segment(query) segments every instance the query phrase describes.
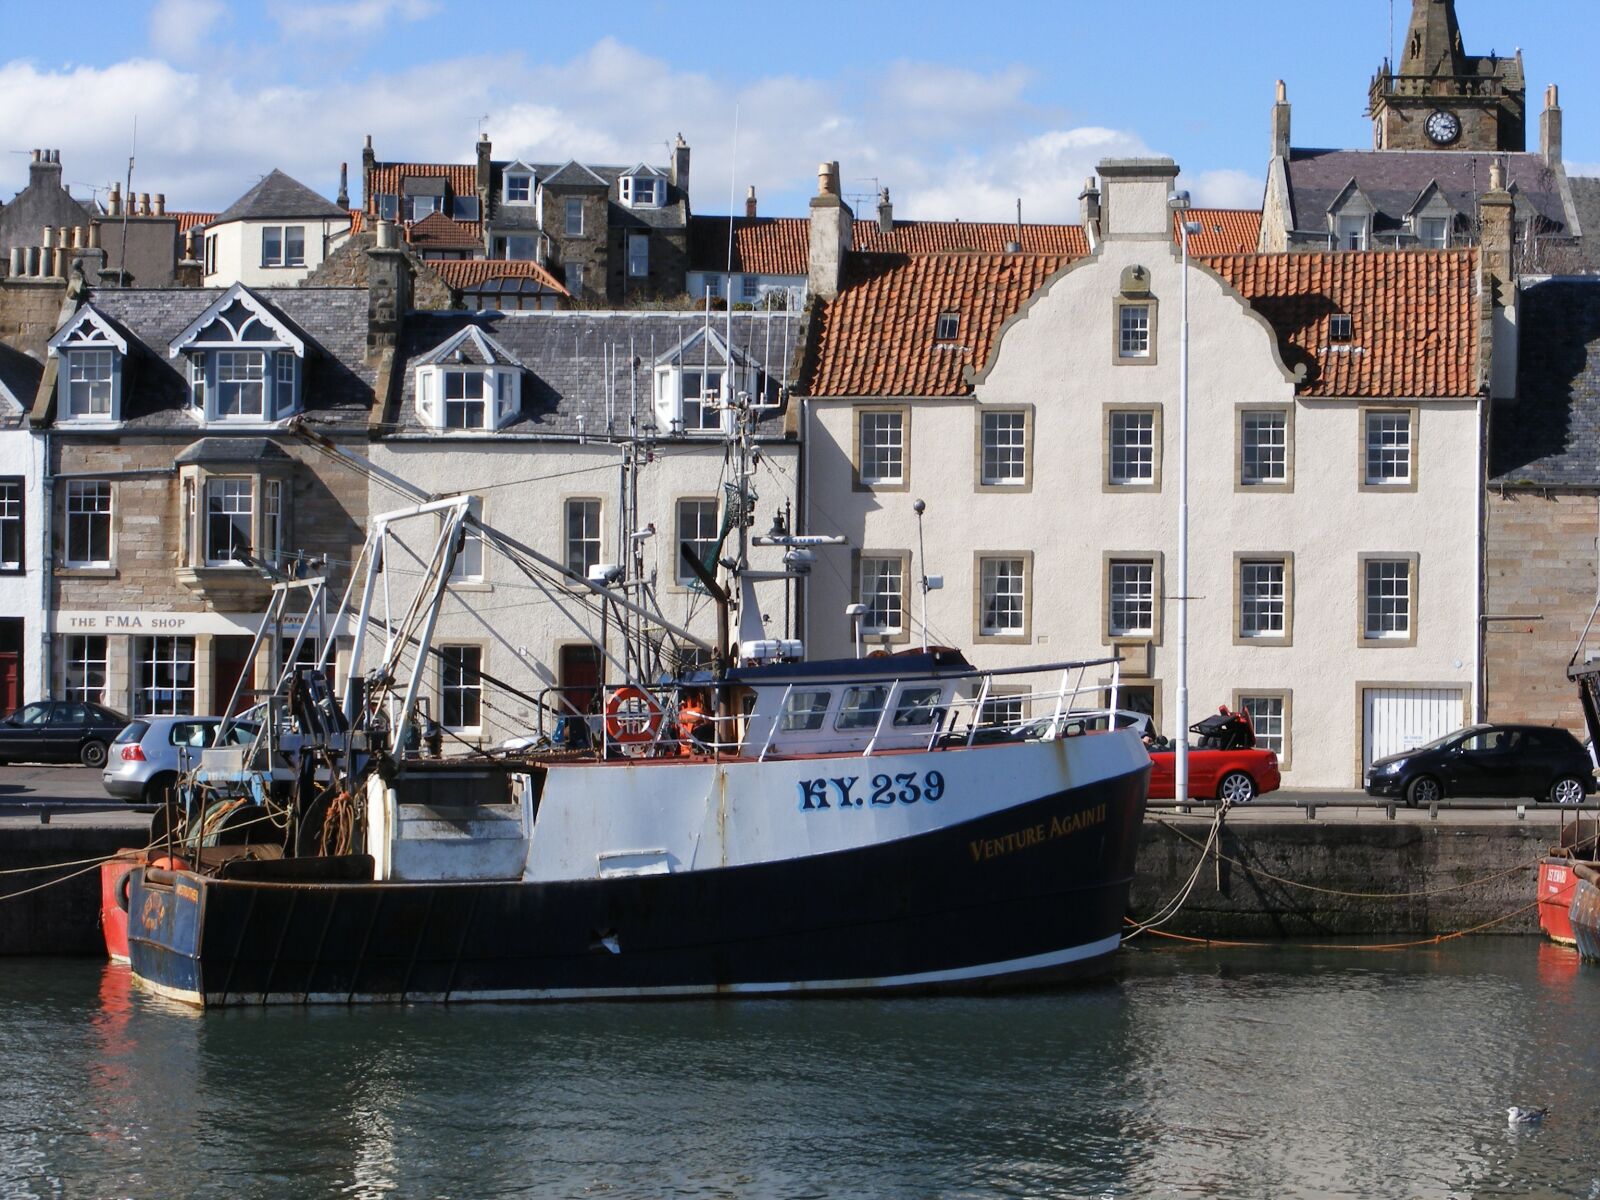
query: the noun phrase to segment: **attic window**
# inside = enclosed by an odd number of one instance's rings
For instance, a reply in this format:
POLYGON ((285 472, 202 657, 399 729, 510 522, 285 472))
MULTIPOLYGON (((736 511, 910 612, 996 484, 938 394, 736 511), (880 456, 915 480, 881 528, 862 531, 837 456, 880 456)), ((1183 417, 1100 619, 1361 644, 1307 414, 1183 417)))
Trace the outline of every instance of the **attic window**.
POLYGON ((1353 337, 1353 318, 1351 314, 1345 313, 1337 313, 1330 317, 1329 335, 1331 342, 1342 343, 1349 343, 1353 337))
POLYGON ((507 173, 504 178, 504 192, 506 204, 529 204, 532 198, 531 191, 532 176, 528 173, 507 173))
POLYGON ((661 186, 662 180, 652 176, 623 176, 620 181, 621 200, 631 207, 657 207, 662 203, 661 186))
POLYGON ((953 341, 958 337, 959 329, 959 313, 954 311, 948 311, 937 314, 934 336, 935 341, 953 341))

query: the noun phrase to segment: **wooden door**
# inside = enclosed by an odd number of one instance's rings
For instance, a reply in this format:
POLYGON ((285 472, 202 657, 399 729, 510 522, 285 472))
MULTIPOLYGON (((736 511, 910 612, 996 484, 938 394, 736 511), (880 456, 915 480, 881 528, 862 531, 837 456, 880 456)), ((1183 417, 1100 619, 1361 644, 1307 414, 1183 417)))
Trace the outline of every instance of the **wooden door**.
POLYGON ((0 714, 9 713, 20 707, 22 700, 23 648, 23 621, 19 618, 0 618, 0 714))
POLYGON ((222 716, 233 715, 225 710, 236 687, 243 680, 239 701, 234 705, 233 713, 248 707, 255 698, 250 694, 255 685, 253 664, 248 657, 253 639, 247 636, 217 636, 212 640, 213 672, 213 697, 210 712, 222 716))

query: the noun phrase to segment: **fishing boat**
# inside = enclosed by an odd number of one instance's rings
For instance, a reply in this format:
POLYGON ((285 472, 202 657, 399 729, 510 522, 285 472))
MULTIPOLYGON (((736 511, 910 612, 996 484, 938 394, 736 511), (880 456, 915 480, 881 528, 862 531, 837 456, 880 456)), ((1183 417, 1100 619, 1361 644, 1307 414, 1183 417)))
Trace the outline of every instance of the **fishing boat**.
MULTIPOLYGON (((341 698, 332 695, 320 666, 288 667, 260 713, 254 744, 208 751, 181 782, 155 841, 169 865, 143 865, 130 872, 128 949, 133 975, 148 989, 193 1005, 504 1001, 839 994, 1035 986, 1103 971, 1119 946, 1151 763, 1136 733, 1111 721, 1047 722, 1052 734, 985 721, 997 681, 1036 715, 1116 710, 1118 660, 1103 657, 986 671, 948 647, 809 662, 799 641, 767 636, 752 587, 770 574, 753 568, 741 518, 737 553, 720 562, 682 555, 719 607, 717 639, 708 645, 606 579, 583 578, 475 517, 467 496, 424 498, 376 518, 343 597, 322 628, 351 636, 353 664, 341 698), (431 634, 465 530, 534 576, 619 614, 640 634, 602 688, 602 712, 562 714, 552 737, 518 753, 442 756, 431 751, 419 694, 428 666, 442 654, 431 634), (412 597, 392 596, 380 569, 395 540, 421 528, 427 570, 412 597)), ((328 600, 322 579, 278 581, 261 638, 289 605, 316 609, 328 600)), ((805 535, 778 539, 788 550, 806 545, 805 535)))
MULTIPOLYGON (((1577 946, 1586 958, 1600 958, 1600 891, 1595 885, 1600 882, 1600 816, 1563 812, 1558 841, 1540 863, 1537 890, 1541 930, 1554 942, 1577 946)), ((1587 637, 1600 610, 1598 601, 1585 627, 1567 667, 1567 678, 1576 685, 1591 747, 1600 743, 1600 662, 1580 661, 1587 637)))

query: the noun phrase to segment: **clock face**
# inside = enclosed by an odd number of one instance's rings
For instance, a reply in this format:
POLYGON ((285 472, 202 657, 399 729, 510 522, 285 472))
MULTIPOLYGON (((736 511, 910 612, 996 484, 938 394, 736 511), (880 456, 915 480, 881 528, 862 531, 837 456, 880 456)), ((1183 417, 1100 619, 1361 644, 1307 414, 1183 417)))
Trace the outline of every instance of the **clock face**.
POLYGON ((1435 144, 1446 145, 1454 141, 1460 136, 1461 128, 1459 119, 1452 113, 1445 111, 1435 111, 1428 116, 1425 123, 1426 134, 1435 144))

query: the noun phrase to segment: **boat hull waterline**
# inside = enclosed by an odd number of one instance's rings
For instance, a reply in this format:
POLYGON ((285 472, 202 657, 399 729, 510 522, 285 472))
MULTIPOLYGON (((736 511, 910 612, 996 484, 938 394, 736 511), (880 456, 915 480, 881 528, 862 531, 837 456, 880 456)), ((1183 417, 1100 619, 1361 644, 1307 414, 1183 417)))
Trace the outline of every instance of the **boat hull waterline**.
POLYGON ((155 870, 136 871, 130 891, 130 956, 135 977, 156 992, 199 1006, 430 1001, 518 1001, 959 990, 1027 986, 1097 973, 1119 944, 1147 787, 1148 765, 923 832, 867 846, 745 865, 546 882, 267 882, 155 870))

